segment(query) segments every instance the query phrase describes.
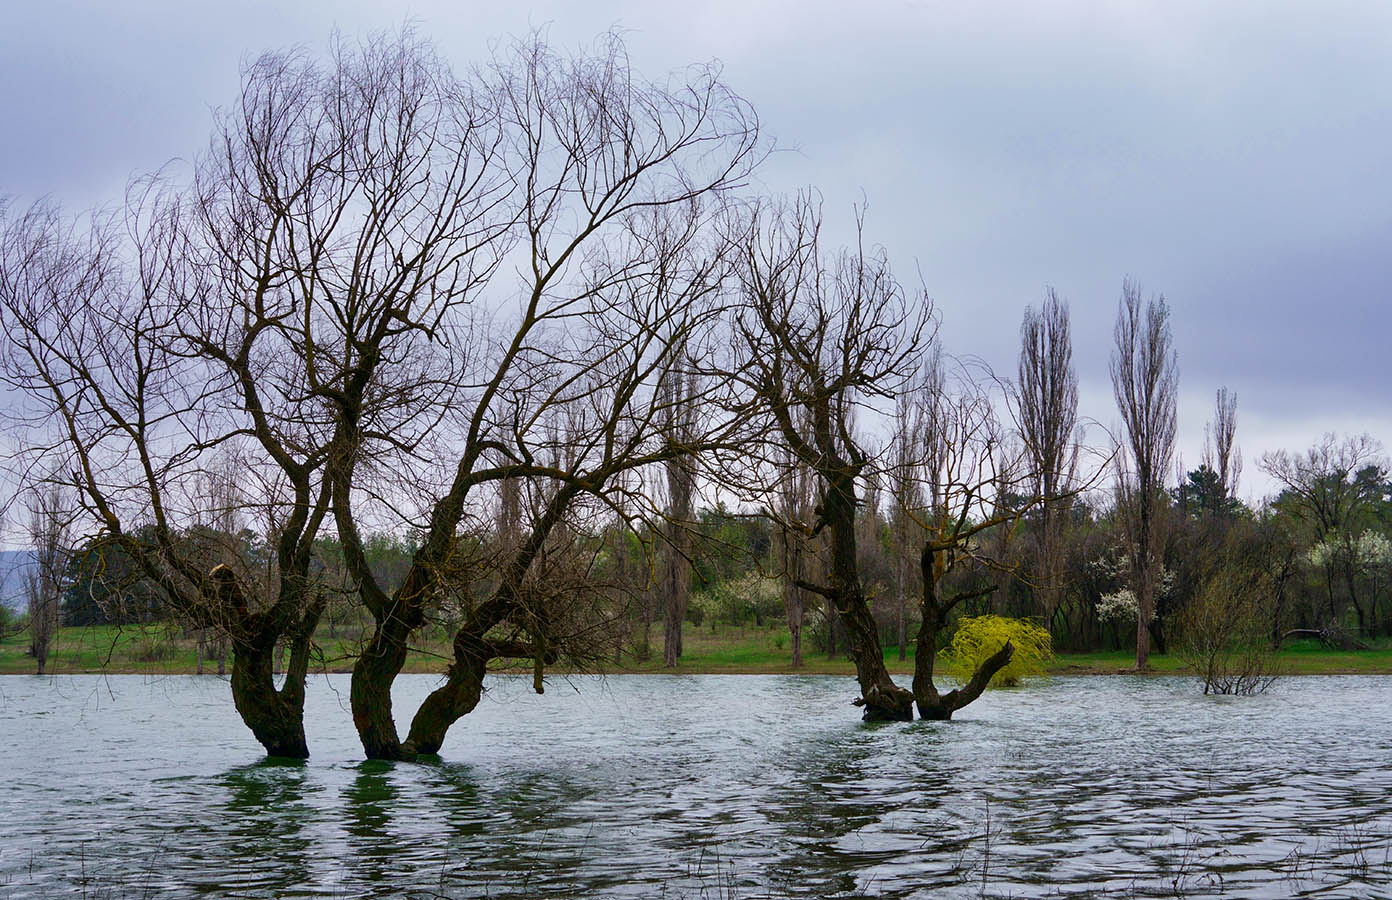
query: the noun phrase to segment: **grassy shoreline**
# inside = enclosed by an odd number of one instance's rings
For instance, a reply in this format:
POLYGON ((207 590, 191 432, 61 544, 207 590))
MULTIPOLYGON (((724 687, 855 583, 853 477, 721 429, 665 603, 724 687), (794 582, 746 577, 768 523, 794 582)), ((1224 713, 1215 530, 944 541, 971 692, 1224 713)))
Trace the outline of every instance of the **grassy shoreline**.
MULTIPOLYGON (((685 653, 678 667, 670 669, 661 666, 661 632, 655 628, 650 643, 652 654, 643 661, 628 653, 619 665, 610 659, 596 671, 612 674, 792 674, 853 676, 854 667, 843 655, 831 660, 824 653, 805 646, 803 667, 792 669, 788 635, 782 626, 754 627, 687 627, 684 637, 685 653)), ((48 674, 194 674, 196 642, 164 626, 61 628, 49 655, 48 674)), ((1336 674, 1392 674, 1392 646, 1356 651, 1330 651, 1311 641, 1294 642, 1277 656, 1277 671, 1287 675, 1336 674)), ((1054 675, 1134 674, 1132 654, 1126 650, 1057 655, 1048 669, 1054 675)), ((35 661, 27 654, 28 636, 22 633, 0 637, 0 675, 35 674, 35 661)), ((357 638, 322 634, 318 638, 324 657, 314 671, 345 672, 351 669, 357 638)), ((445 669, 448 644, 442 639, 425 642, 408 656, 405 673, 440 673, 445 669)), ((1177 656, 1152 654, 1150 675, 1189 675, 1177 656)), ((901 661, 895 647, 886 648, 887 667, 896 674, 910 674, 914 668, 912 651, 901 661)), ((521 671, 520 666, 498 666, 495 671, 521 671)), ((558 666, 548 671, 562 675, 572 670, 558 666)), ((208 663, 205 672, 216 672, 216 663, 208 663)))

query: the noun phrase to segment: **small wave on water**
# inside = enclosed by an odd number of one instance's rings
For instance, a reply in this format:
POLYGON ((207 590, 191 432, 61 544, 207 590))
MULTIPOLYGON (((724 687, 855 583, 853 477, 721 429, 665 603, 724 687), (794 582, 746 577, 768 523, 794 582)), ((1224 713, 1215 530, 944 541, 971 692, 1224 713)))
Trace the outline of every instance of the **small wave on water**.
MULTIPOLYGON (((495 678, 481 707, 454 727, 436 763, 364 763, 345 709, 346 678, 334 675, 311 682, 307 717, 312 759, 297 763, 267 760, 235 716, 225 683, 215 678, 73 677, 7 680, 0 695, 0 727, 9 767, 0 855, 0 897, 693 897, 726 899, 775 897, 1392 897, 1392 677, 1287 678, 1262 697, 1204 698, 1183 678, 1059 678, 1034 688, 989 693, 952 722, 863 725, 850 705, 852 682, 833 677, 719 676, 577 678, 538 698, 523 679, 495 678)), ((429 675, 400 678, 396 709, 411 710, 434 683, 429 675)))

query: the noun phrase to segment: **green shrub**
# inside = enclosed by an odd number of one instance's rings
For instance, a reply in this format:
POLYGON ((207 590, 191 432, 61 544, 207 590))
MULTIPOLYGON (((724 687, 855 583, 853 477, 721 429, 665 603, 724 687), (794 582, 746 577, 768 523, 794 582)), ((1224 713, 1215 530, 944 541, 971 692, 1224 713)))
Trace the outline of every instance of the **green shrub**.
POLYGON ((991 686, 1014 686, 1029 678, 1044 677, 1047 662, 1053 657, 1051 638, 1048 631, 1035 622, 992 615, 961 618, 949 647, 942 652, 942 658, 947 674, 965 683, 981 664, 998 651, 1008 640, 1014 645, 1014 653, 1009 663, 995 674, 991 686))
POLYGON ((1277 676, 1276 649, 1269 638, 1269 624, 1273 615, 1263 602, 1272 592, 1265 573, 1245 571, 1239 566, 1228 563, 1217 567, 1200 582, 1196 591, 1173 617, 1174 653, 1203 681, 1203 693, 1248 695, 1264 692, 1277 676))
POLYGON ((160 633, 142 634, 135 642, 132 648, 132 657, 136 660, 142 662, 157 662, 172 659, 176 653, 176 647, 166 634, 160 633))

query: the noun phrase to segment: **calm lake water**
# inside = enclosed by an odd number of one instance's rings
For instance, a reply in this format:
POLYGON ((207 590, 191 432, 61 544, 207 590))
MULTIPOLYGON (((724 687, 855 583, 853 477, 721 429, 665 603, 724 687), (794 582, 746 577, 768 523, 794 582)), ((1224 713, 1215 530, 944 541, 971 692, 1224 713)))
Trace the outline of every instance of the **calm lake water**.
MULTIPOLYGON (((952 722, 864 726, 858 720, 850 678, 722 676, 551 679, 545 696, 530 694, 530 679, 495 679, 481 707, 453 729, 437 764, 363 763, 347 710, 346 675, 311 681, 308 718, 313 759, 302 765, 270 765, 234 714, 226 683, 210 677, 142 677, 0 678, 0 747, 7 770, 0 794, 0 897, 701 897, 1392 897, 1392 677, 1289 678, 1254 698, 1207 698, 1186 678, 1064 677, 1035 688, 989 693, 952 722)), ((435 680, 418 675, 400 679, 397 709, 411 711, 435 680)))

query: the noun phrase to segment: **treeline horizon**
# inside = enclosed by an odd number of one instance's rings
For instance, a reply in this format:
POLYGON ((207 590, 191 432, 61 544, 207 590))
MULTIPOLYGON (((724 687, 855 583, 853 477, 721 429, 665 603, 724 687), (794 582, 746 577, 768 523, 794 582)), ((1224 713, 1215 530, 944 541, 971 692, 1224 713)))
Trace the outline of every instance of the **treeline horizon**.
MULTIPOLYGON (((1343 627, 1349 637, 1392 637, 1392 549, 1384 545, 1392 534, 1392 483, 1385 468, 1372 461, 1343 481, 1353 495, 1348 518, 1324 531, 1310 511, 1320 498, 1288 488, 1254 508, 1221 492, 1216 473, 1203 463, 1167 490, 1171 532, 1166 543, 1165 588, 1156 633, 1164 653, 1166 624, 1188 605, 1218 558, 1242 549, 1276 575, 1265 589, 1270 638, 1278 643, 1287 631, 1343 627), (1353 560, 1352 592, 1342 567, 1353 560), (1339 567, 1331 579, 1326 567, 1339 567)), ((1134 600, 1125 597, 1124 558, 1115 504, 1096 491, 1077 499, 1066 509, 1069 568, 1063 577, 1065 600, 1046 622, 1041 586, 1032 571, 1038 517, 1027 514, 1004 543, 1003 563, 997 571, 977 575, 997 582, 993 593, 963 605, 961 615, 993 614, 1041 619, 1049 628, 1056 648, 1065 652, 1131 649, 1135 635, 1125 632, 1134 615, 1134 600)), ((693 554, 689 603, 683 622, 690 628, 712 623, 761 626, 787 618, 782 589, 787 578, 775 558, 777 522, 762 513, 733 511, 720 506, 698 506, 691 530, 699 549, 693 554)), ((131 585, 136 572, 102 552, 100 539, 88 539, 71 550, 61 602, 62 625, 149 624, 177 618, 177 609, 165 607, 153 585, 131 585)), ((871 493, 858 514, 864 538, 861 564, 882 642, 907 656, 916 615, 912 600, 920 586, 892 564, 894 512, 878 493, 871 493)), ((607 635, 615 658, 650 659, 671 627, 655 582, 636 579, 626 587, 632 600, 607 635)), ((595 568, 598 581, 620 551, 629 555, 621 569, 640 574, 653 571, 661 554, 660 535, 625 532, 588 535, 602 555, 595 568)), ((419 544, 419 536, 375 532, 367 537, 372 567, 384 584, 398 584, 419 544)), ((184 539, 203 544, 211 567, 230 544, 249 571, 267 566, 269 554, 265 538, 243 527, 236 535, 192 531, 184 539)), ((835 609, 823 604, 806 611, 806 627, 814 651, 834 657, 845 638, 838 628, 835 609)), ((348 592, 338 541, 325 537, 315 554, 340 576, 338 590, 348 592)), ((343 622, 352 618, 347 609, 330 607, 325 619, 343 622)), ((1338 491, 1337 469, 1328 470, 1324 487, 1338 491)), ((497 540, 497 534, 473 535, 481 548, 497 540)), ((1320 451, 1335 447, 1329 435, 1320 451)), ((1321 487, 1313 478, 1304 490, 1321 487)))

